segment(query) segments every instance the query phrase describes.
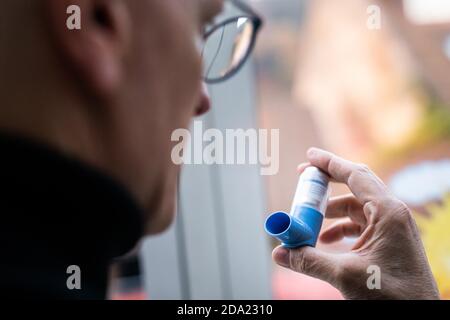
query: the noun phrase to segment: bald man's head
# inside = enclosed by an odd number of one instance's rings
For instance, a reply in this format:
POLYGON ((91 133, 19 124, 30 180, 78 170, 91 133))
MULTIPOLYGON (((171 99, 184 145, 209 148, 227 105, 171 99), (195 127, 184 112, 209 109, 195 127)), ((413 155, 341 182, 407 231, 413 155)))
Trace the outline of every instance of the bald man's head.
POLYGON ((120 180, 149 211, 150 233, 163 230, 172 219, 175 186, 178 169, 173 165, 170 157, 172 145, 170 138, 175 129, 188 127, 191 117, 205 110, 201 81, 201 58, 195 39, 201 36, 202 29, 221 9, 223 0, 3 0, 0 12, 0 110, 0 129, 19 133, 54 146, 66 153, 90 163, 120 180), (67 9, 74 4, 81 9, 81 29, 69 29, 66 22, 71 16, 67 9))

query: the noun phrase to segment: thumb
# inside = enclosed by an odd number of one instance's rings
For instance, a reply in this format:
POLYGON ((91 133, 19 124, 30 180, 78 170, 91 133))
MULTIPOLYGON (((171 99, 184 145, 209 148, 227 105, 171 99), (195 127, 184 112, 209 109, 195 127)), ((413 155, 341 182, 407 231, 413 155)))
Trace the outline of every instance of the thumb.
POLYGON ((338 281, 337 276, 338 265, 339 261, 335 255, 324 252, 312 247, 304 247, 296 249, 288 249, 282 246, 276 247, 273 252, 273 258, 276 263, 292 270, 327 282, 333 285, 338 281))

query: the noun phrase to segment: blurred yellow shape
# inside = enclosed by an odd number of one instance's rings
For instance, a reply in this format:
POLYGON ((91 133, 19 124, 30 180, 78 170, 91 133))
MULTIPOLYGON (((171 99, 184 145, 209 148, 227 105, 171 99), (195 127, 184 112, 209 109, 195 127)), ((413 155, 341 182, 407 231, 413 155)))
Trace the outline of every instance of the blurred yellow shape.
POLYGON ((442 206, 441 204, 431 205, 427 207, 432 216, 428 217, 418 216, 416 219, 422 234, 422 238, 431 267, 441 294, 441 299, 450 299, 450 194, 444 198, 442 206))

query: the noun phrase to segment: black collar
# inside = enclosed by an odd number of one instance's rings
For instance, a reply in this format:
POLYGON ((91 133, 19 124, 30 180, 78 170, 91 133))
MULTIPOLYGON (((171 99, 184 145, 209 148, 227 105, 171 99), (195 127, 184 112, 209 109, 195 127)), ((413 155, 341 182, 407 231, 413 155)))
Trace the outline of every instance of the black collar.
POLYGON ((142 234, 142 212, 128 192, 116 181, 76 160, 67 157, 51 149, 24 139, 3 134, 0 138, 0 280, 1 295, 36 298, 105 298, 109 263, 114 259, 130 251, 137 243, 142 234), (69 290, 65 282, 70 275, 65 272, 71 264, 81 267, 82 290, 69 290))

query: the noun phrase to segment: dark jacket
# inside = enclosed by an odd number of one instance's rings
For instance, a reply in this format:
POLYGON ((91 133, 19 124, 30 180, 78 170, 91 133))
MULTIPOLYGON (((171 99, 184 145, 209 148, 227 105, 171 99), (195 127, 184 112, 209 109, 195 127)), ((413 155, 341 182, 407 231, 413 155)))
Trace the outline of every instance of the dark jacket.
POLYGON ((106 294, 108 271, 110 263, 117 257, 125 254, 135 246, 142 233, 142 212, 133 199, 121 185, 112 179, 96 170, 78 161, 60 154, 56 151, 25 139, 1 134, 0 142, 0 295, 7 298, 46 299, 104 299, 106 294), (69 266, 78 266, 81 271, 81 289, 70 290, 67 285, 67 279, 75 273, 67 273, 69 266))

